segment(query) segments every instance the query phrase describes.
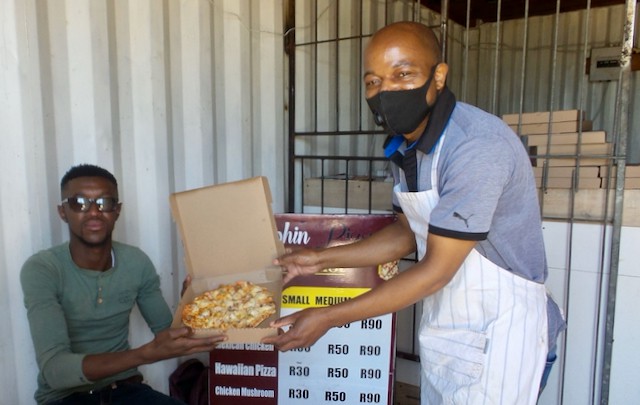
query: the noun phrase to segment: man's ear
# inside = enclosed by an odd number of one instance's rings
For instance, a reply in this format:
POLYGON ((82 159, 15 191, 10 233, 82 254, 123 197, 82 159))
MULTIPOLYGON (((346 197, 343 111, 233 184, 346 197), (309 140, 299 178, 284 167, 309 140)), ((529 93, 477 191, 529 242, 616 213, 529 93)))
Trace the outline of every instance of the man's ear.
POLYGON ((444 88, 446 84, 446 80, 448 72, 448 66, 446 63, 442 62, 437 65, 434 75, 434 79, 436 86, 437 91, 439 92, 444 88))
POLYGON ((61 219, 66 223, 68 223, 68 220, 66 216, 66 213, 63 206, 62 205, 58 205, 57 207, 58 213, 61 219))

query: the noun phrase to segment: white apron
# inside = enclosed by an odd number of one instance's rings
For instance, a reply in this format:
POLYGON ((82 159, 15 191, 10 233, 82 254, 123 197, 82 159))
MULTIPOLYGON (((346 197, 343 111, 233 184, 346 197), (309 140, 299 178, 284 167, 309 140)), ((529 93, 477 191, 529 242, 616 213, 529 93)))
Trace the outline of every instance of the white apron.
MULTIPOLYGON (((545 285, 527 280, 494 264, 473 249, 453 278, 443 289, 423 300, 423 311, 419 333, 421 369, 421 404, 501 404, 508 405, 535 404, 548 349, 546 301, 545 285)), ((430 173, 432 189, 424 192, 401 192, 397 185, 394 191, 416 237, 419 259, 423 258, 427 249, 426 242, 431 211, 439 201, 437 167, 446 132, 438 142, 430 173)))

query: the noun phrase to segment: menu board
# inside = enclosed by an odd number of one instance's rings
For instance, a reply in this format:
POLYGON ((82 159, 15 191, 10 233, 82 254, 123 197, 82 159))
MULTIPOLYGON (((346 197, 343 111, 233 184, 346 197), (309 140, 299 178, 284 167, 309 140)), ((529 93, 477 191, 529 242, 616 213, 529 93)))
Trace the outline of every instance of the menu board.
MULTIPOLYGON (((278 404, 308 404, 331 403, 360 404, 391 404, 395 346, 394 337, 395 315, 389 314, 378 317, 355 322, 331 329, 311 347, 283 352, 279 356, 278 404)), ((285 286, 282 295, 281 315, 287 315, 303 309, 337 304, 355 297, 384 282, 380 272, 384 266, 375 266, 368 268, 345 268, 325 269, 311 276, 297 277, 285 286)), ((342 245, 363 238, 391 223, 396 217, 389 215, 291 215, 276 216, 280 238, 287 246, 320 247, 342 245)))
MULTIPOLYGON (((395 354, 395 314, 387 315, 355 322, 331 329, 310 348, 279 352, 270 344, 222 345, 212 352, 210 359, 211 368, 210 403, 241 405, 247 404, 272 405, 335 403, 352 404, 392 404, 392 390, 395 354)), ((283 287, 281 312, 283 316, 308 308, 334 305, 353 298, 385 281, 389 264, 364 268, 345 268, 325 269, 313 275, 297 277, 283 287)), ((368 236, 394 221, 394 215, 333 215, 275 214, 279 236, 285 246, 293 248, 299 247, 316 248, 350 243, 368 236)))
POLYGON ((277 404, 278 376, 278 353, 272 345, 243 343, 239 344, 220 344, 210 355, 210 403, 222 405, 226 404, 243 405, 268 405, 277 404))

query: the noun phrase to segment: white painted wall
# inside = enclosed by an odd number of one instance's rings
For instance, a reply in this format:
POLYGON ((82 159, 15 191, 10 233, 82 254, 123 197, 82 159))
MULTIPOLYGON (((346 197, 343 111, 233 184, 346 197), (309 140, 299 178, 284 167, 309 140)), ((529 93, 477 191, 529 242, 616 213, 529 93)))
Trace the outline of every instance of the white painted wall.
MULTIPOLYGON (((611 227, 603 225, 545 221, 543 226, 549 269, 549 279, 547 284, 552 294, 565 309, 569 328, 561 337, 559 352, 561 358, 552 371, 547 388, 540 399, 540 405, 563 404, 587 404, 596 403, 600 391, 602 361, 603 327, 605 321, 604 302, 600 302, 600 293, 607 290, 611 239, 611 227)), ((640 273, 637 263, 637 247, 640 240, 640 227, 623 227, 622 231, 615 319, 613 355, 611 366, 610 404, 631 404, 640 401, 640 387, 635 383, 633 369, 640 359, 640 353, 632 342, 640 339, 640 324, 633 308, 636 304, 640 282, 640 273)))

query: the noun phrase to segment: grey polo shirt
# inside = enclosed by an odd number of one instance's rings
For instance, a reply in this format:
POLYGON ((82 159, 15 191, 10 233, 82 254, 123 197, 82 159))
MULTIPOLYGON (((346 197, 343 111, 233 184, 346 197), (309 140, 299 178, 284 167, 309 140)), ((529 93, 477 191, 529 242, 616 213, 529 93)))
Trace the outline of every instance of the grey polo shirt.
MULTIPOLYGON (((498 118, 468 104, 457 102, 446 128, 446 135, 438 164, 439 202, 431 213, 429 232, 443 236, 478 241, 477 250, 492 262, 525 278, 542 284, 546 278, 547 271, 538 198, 529 157, 524 147, 514 132, 498 118)), ((430 169, 433 157, 433 149, 426 152, 417 150, 418 180, 418 192, 431 189, 430 169)), ((408 191, 402 170, 392 164, 395 183, 400 185, 401 191, 408 191)), ((393 199, 394 208, 400 210, 398 200, 394 194, 393 199)))

